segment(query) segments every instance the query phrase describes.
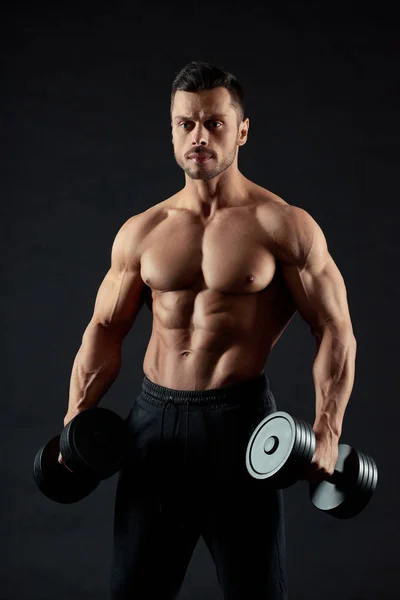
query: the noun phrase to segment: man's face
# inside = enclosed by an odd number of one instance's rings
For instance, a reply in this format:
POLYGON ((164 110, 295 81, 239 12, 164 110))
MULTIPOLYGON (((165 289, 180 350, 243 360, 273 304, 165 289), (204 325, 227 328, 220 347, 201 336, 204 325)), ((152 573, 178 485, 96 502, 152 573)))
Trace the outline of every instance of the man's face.
POLYGON ((213 89, 196 92, 177 91, 174 98, 171 119, 173 148, 176 161, 189 177, 193 179, 209 180, 215 177, 227 169, 234 162, 238 149, 238 145, 243 145, 247 139, 248 118, 238 126, 238 112, 230 105, 231 99, 228 89, 221 87, 213 89), (189 155, 194 153, 198 154, 202 152, 212 156, 204 161, 189 158, 189 155))

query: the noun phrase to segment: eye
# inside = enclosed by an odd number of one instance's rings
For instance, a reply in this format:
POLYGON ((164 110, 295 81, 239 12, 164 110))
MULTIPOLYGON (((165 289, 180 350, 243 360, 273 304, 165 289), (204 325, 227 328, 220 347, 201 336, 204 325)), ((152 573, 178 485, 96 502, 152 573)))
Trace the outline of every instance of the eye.
MULTIPOLYGON (((218 126, 215 128, 218 128, 222 126, 222 123, 217 121, 209 121, 206 123, 211 123, 213 126, 216 125, 218 126)), ((177 126, 180 128, 186 129, 186 126, 189 124, 186 122, 182 122, 177 126)))

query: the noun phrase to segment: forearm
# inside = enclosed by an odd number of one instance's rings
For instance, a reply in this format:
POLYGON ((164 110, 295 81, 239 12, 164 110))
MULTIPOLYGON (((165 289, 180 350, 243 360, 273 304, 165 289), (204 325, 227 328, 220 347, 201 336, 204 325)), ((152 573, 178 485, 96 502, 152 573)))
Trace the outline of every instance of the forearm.
POLYGON ((328 324, 317 336, 317 352, 313 366, 313 375, 316 399, 314 430, 338 439, 341 434, 344 415, 353 388, 355 373, 356 343, 351 326, 347 325, 328 324))
POLYGON ((82 410, 96 406, 117 377, 121 367, 121 341, 108 329, 100 325, 89 325, 83 335, 82 342, 74 361, 70 381, 69 400, 67 413, 64 419, 64 425, 82 410))

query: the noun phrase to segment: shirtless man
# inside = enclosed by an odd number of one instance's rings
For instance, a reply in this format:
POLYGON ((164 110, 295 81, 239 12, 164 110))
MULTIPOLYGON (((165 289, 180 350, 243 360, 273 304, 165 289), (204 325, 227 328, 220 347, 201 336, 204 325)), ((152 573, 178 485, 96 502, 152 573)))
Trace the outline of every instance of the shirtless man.
POLYGON ((225 600, 281 600, 287 597, 284 517, 281 490, 269 490, 245 471, 245 447, 256 424, 277 407, 264 370, 270 352, 297 311, 308 323, 318 345, 313 370, 316 404, 314 428, 317 444, 308 478, 316 482, 334 472, 344 412, 353 387, 356 349, 343 278, 329 253, 322 229, 308 213, 245 178, 238 169, 238 149, 248 141, 249 119, 244 117, 242 88, 233 75, 205 63, 191 62, 175 78, 171 98, 171 126, 175 159, 185 173, 185 187, 175 195, 128 219, 114 239, 110 268, 99 289, 92 318, 86 329, 72 369, 68 410, 64 420, 64 426, 80 411, 96 405, 120 372, 122 343, 145 301, 153 312, 152 334, 144 358, 142 388, 127 418, 132 440, 128 460, 119 473, 116 495, 111 600, 176 599, 195 545, 201 534, 211 553, 225 600))

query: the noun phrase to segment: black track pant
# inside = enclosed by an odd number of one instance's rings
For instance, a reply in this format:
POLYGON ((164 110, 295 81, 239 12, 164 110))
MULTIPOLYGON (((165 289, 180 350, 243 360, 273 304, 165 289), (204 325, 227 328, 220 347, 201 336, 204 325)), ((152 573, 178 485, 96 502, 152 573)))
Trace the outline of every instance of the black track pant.
POLYGON ((155 384, 144 375, 142 389, 126 419, 131 433, 128 457, 118 475, 115 505, 113 557, 111 573, 111 600, 169 600, 177 597, 194 549, 201 534, 211 554, 225 600, 282 600, 287 598, 287 583, 285 563, 285 536, 282 492, 268 488, 263 480, 254 479, 247 471, 245 462, 246 448, 251 433, 264 416, 276 410, 276 404, 264 372, 253 379, 211 390, 193 391, 172 390, 155 384))

